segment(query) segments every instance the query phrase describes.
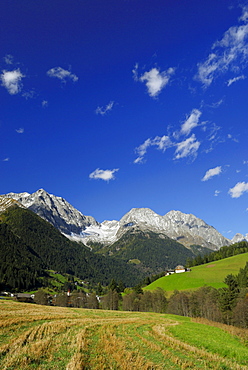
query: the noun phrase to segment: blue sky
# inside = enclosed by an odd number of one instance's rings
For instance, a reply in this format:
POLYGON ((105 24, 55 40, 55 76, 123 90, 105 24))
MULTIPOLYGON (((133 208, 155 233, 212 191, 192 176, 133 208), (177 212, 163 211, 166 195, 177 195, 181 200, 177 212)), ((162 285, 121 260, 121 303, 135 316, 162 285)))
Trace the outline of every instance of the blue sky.
POLYGON ((248 154, 247 145, 248 93, 248 2, 221 0, 192 0, 188 1, 170 0, 59 0, 47 1, 11 0, 2 4, 0 19, 0 132, 1 136, 0 157, 1 175, 0 194, 25 191, 32 193, 42 187, 50 193, 63 197, 84 214, 93 216, 100 222, 106 219, 119 219, 133 207, 148 207, 162 215, 173 209, 196 215, 230 238, 237 232, 248 233, 248 154))

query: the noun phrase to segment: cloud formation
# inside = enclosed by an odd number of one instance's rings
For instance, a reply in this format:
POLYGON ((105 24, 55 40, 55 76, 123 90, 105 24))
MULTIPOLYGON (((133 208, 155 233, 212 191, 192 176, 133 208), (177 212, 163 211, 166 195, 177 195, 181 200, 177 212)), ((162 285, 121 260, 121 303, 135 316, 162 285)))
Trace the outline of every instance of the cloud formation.
MULTIPOLYGON (((198 154, 198 150, 201 146, 201 151, 205 153, 209 153, 218 145, 226 142, 227 138, 237 142, 239 142, 229 134, 224 136, 221 131, 221 127, 210 121, 200 121, 201 115, 203 114, 201 110, 194 108, 186 117, 185 121, 181 123, 178 129, 171 126, 167 126, 167 134, 153 138, 146 139, 142 144, 135 148, 134 152, 138 155, 133 163, 144 163, 145 156, 149 147, 154 147, 163 152, 169 148, 175 148, 173 160, 175 160, 190 157, 191 161, 195 160, 198 154), (201 127, 197 136, 191 132, 197 127, 201 127)), ((220 105, 222 101, 218 101, 218 105, 220 105)))
POLYGON ((193 128, 197 127, 198 125, 199 120, 202 113, 202 112, 197 109, 193 109, 190 114, 189 116, 183 124, 182 124, 180 133, 184 135, 189 135, 193 128))
POLYGON ((98 106, 96 110, 95 111, 96 114, 99 114, 103 116, 104 115, 108 112, 112 110, 114 105, 114 101, 110 101, 109 104, 108 104, 104 107, 106 108, 98 106))
POLYGON ((138 74, 138 65, 137 63, 135 67, 133 70, 133 76, 136 82, 137 81, 144 82, 147 88, 148 93, 151 97, 155 98, 162 90, 168 84, 171 77, 174 73, 175 72, 175 68, 170 68, 166 71, 164 71, 160 72, 158 68, 153 68, 139 77, 138 74))
POLYGON ((215 191, 214 196, 218 196, 221 192, 222 191, 216 190, 215 191))
POLYGON ((19 93, 22 89, 22 85, 21 81, 25 76, 21 73, 20 69, 15 69, 17 70, 9 71, 4 70, 2 74, 1 75, 2 86, 4 86, 11 95, 14 95, 19 93))
POLYGON ((173 146, 173 144, 168 136, 165 135, 161 137, 157 136, 153 139, 148 138, 150 139, 145 140, 145 142, 135 149, 135 151, 138 155, 138 156, 134 161, 135 164, 143 162, 145 154, 146 154, 147 150, 150 146, 154 146, 158 148, 157 149, 162 151, 163 152, 168 148, 172 146, 173 146))
POLYGON ((107 181, 115 179, 114 174, 114 173, 118 171, 120 169, 106 170, 102 170, 98 168, 89 175, 89 178, 94 179, 101 179, 105 181, 107 181))
POLYGON ((227 85, 228 87, 234 83, 240 80, 246 79, 245 78, 245 76, 243 75, 236 77, 228 80, 227 83, 227 85))
POLYGON ((26 100, 34 98, 36 94, 35 91, 31 90, 29 91, 23 92, 22 95, 26 100))
POLYGON ((42 107, 47 107, 48 105, 48 101, 44 100, 43 100, 41 104, 42 104, 42 107))
POLYGON ((190 156, 195 157, 197 156, 197 152, 200 146, 200 141, 197 140, 194 133, 193 135, 192 133, 191 137, 181 142, 176 144, 177 149, 176 147, 175 155, 174 159, 179 159, 184 158, 190 156))
POLYGON ((222 172, 222 168, 221 166, 217 166, 217 167, 210 169, 206 172, 204 176, 201 180, 202 181, 206 181, 210 179, 214 176, 218 175, 222 172))
MULTIPOLYGON (((241 24, 243 25, 230 27, 224 34, 221 40, 214 43, 212 47, 212 51, 204 62, 198 64, 198 71, 195 78, 201 82, 205 88, 211 85, 214 79, 220 75, 225 73, 230 70, 236 72, 243 68, 247 66, 248 60, 248 24, 241 24)), ((243 15, 240 20, 247 23, 247 11, 244 7, 243 11, 243 15)))
POLYGON ((63 69, 64 68, 59 67, 55 67, 47 71, 47 75, 50 77, 58 78, 59 79, 64 83, 66 83, 67 80, 72 80, 70 81, 76 82, 78 79, 78 77, 74 74, 71 73, 71 71, 63 69))
POLYGON ((228 193, 230 194, 232 198, 239 198, 243 193, 248 192, 248 183, 242 182, 238 182, 234 187, 229 189, 228 193))
POLYGON ((20 134, 24 133, 24 128, 18 128, 20 129, 16 129, 16 132, 20 134))
POLYGON ((13 64, 13 56, 9 54, 5 56, 4 59, 5 63, 9 65, 13 64))

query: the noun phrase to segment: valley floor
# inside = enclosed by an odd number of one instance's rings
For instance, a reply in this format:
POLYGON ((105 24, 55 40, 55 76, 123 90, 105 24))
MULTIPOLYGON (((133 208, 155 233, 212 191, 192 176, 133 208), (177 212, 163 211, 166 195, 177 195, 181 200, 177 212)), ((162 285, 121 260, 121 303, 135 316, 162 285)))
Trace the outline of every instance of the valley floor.
POLYGON ((1 370, 30 369, 51 370, 56 369, 74 370, 85 369, 101 370, 113 369, 128 370, 144 369, 148 370, 159 369, 248 369, 248 330, 240 329, 210 322, 194 321, 190 318, 163 314, 79 309, 42 306, 3 300, 0 303, 0 366, 1 370))

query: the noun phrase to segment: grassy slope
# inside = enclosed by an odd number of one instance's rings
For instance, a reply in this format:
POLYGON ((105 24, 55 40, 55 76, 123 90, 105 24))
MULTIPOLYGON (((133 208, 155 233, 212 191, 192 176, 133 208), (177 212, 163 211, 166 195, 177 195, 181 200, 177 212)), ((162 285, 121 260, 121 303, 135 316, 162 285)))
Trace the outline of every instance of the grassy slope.
POLYGON ((243 268, 248 260, 248 253, 244 253, 239 255, 216 261, 206 264, 194 267, 192 267, 191 272, 170 275, 170 276, 163 277, 155 281, 143 289, 153 290, 160 286, 163 289, 168 292, 172 292, 176 289, 182 291, 180 290, 185 290, 196 289, 201 287, 207 285, 211 286, 215 288, 220 288, 226 286, 223 282, 225 277, 229 274, 237 274, 241 268, 243 268))
POLYGON ((7 370, 20 369, 24 370, 33 369, 51 370, 60 369, 68 369, 72 370, 85 369, 97 370, 108 369, 119 370, 178 369, 225 369, 248 370, 248 353, 246 343, 248 331, 244 329, 240 329, 210 322, 195 322, 190 318, 178 316, 150 313, 112 311, 64 308, 43 306, 0 300, 0 368, 7 370))

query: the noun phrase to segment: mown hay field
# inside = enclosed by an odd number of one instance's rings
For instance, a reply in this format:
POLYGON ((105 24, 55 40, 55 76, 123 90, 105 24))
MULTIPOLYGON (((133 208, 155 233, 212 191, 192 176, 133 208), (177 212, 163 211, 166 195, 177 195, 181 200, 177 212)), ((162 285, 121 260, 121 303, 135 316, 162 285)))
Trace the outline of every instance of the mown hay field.
POLYGON ((108 369, 132 370, 143 369, 248 369, 248 331, 202 320, 193 320, 189 318, 171 315, 151 313, 112 311, 51 307, 1 300, 0 305, 0 366, 1 370, 31 369, 62 370, 97 369, 101 370, 108 369))

